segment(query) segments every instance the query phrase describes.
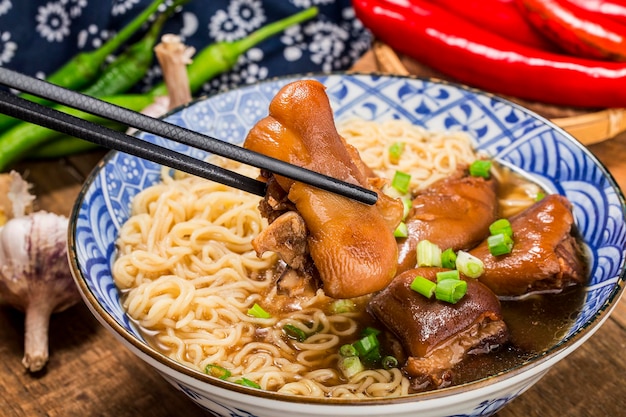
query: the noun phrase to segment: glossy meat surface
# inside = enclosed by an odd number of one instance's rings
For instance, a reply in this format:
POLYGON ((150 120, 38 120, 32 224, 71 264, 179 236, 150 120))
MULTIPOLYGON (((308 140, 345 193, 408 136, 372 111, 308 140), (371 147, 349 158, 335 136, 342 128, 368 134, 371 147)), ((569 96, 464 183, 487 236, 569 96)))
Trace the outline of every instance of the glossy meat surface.
POLYGON ((409 231, 409 237, 399 240, 399 272, 414 268, 416 264, 416 248, 419 241, 428 240, 436 244, 444 250, 450 248, 456 251, 461 249, 466 250, 472 248, 488 236, 488 226, 497 219, 498 211, 496 192, 496 183, 494 179, 486 180, 481 177, 462 176, 464 177, 453 177, 439 181, 419 195, 413 201, 413 206, 407 217, 406 223, 409 231))
POLYGON ((560 290, 567 286, 584 283, 586 276, 586 266, 581 249, 573 234, 574 220, 570 204, 565 197, 555 194, 547 196, 524 211, 510 219, 513 232, 514 245, 511 253, 495 257, 490 254, 486 240, 469 252, 481 259, 486 267, 479 280, 490 288, 499 296, 514 296, 536 291, 560 290))
MULTIPOLYGON (((368 206, 323 190, 279 176, 273 176, 306 224, 309 233, 307 241, 309 253, 318 270, 326 295, 337 298, 348 298, 375 292, 385 287, 396 274, 397 247, 393 232, 402 215, 401 203, 379 193, 379 202, 373 206, 368 206)), ((252 128, 244 143, 244 147, 333 177, 351 183, 373 189, 358 154, 337 132, 331 107, 323 85, 314 80, 305 80, 289 84, 282 88, 270 104, 269 115, 252 128)))
POLYGON ((502 317, 500 304, 496 296, 485 286, 475 279, 466 279, 468 285, 466 295, 458 302, 454 304, 427 298, 411 289, 410 284, 417 275, 436 281, 436 273, 445 269, 428 267, 408 270, 397 276, 387 288, 374 296, 368 304, 369 311, 399 338, 409 358, 405 367, 408 373, 427 385, 441 387, 446 385, 451 368, 471 352, 485 353, 506 341, 508 337, 507 329, 502 317))

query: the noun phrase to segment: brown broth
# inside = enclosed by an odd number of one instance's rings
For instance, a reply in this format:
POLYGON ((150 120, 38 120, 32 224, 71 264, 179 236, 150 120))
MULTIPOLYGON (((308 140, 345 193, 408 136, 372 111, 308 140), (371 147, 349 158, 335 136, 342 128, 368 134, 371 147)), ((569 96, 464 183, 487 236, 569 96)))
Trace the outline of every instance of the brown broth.
POLYGON ((504 318, 510 333, 510 341, 506 345, 491 353, 483 355, 468 355, 466 359, 455 368, 454 384, 460 384, 476 380, 500 373, 518 366, 530 359, 541 354, 564 337, 575 321, 583 305, 585 294, 583 286, 576 286, 557 294, 540 294, 528 296, 523 299, 502 301, 502 310, 504 318))

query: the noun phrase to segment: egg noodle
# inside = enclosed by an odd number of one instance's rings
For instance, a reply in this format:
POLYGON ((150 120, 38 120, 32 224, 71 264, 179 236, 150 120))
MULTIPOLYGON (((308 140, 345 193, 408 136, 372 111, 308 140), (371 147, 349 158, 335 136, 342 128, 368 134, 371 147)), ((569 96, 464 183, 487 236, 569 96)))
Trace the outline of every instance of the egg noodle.
MULTIPOLYGON (((364 312, 331 313, 328 307, 332 301, 319 289, 315 296, 300 302, 297 310, 257 319, 246 312, 256 303, 261 305, 272 296, 277 256, 269 253, 258 259, 251 242, 267 224, 258 209, 259 197, 199 178, 163 169, 161 182, 144 190, 133 199, 131 216, 121 228, 117 242, 118 253, 113 268, 114 281, 122 292, 124 307, 156 348, 176 361, 203 372, 207 365, 217 365, 231 371, 228 380, 235 382, 244 378, 258 384, 262 389, 303 396, 351 398, 401 396, 409 393, 409 382, 399 369, 362 371, 347 381, 337 368, 338 352, 341 345, 358 339, 362 326, 358 321, 364 312), (306 331, 315 330, 303 343, 287 337, 282 330, 286 323, 306 331)), ((470 140, 462 135, 440 135, 397 121, 381 123, 354 121, 341 127, 340 133, 361 152, 364 161, 379 172, 400 169, 415 175, 415 187, 419 188, 451 173, 458 164, 475 158, 470 140), (389 163, 387 153, 389 143, 406 141, 405 151, 398 166, 389 163)), ((256 174, 250 168, 236 167, 241 172, 253 178, 256 174)), ((235 163, 219 159, 220 164, 231 170, 235 163)))
POLYGON ((356 147, 359 151, 362 160, 380 176, 390 179, 394 176, 395 171, 402 171, 411 174, 410 190, 414 193, 429 187, 435 182, 452 174, 458 170, 460 166, 469 164, 477 158, 470 136, 463 132, 440 132, 430 131, 402 120, 392 120, 381 122, 370 121, 359 119, 351 119, 339 125, 338 130, 348 143, 356 147), (397 143, 401 143, 403 148, 401 157, 396 160, 390 157, 390 148, 397 143))

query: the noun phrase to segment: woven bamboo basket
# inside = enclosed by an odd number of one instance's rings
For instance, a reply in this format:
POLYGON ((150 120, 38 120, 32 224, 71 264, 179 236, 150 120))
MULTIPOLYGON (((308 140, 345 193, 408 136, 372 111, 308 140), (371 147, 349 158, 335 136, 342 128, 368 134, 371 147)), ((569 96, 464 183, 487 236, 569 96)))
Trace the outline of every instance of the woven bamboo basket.
MULTIPOLYGON (((560 107, 526 101, 513 97, 505 97, 510 100, 524 106, 549 119, 554 123, 565 130, 585 145, 597 143, 613 138, 626 130, 626 108, 616 108, 588 111, 572 108, 560 107)), ((372 45, 372 50, 379 72, 403 75, 412 75, 444 79, 450 79, 443 75, 408 57, 396 54, 394 50, 386 44, 377 41, 372 45)))

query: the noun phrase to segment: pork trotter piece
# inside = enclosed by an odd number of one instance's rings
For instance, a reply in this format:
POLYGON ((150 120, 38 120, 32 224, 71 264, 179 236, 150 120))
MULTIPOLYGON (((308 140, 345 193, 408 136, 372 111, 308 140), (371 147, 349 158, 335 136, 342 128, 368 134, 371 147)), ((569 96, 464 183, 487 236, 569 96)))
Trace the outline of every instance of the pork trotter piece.
POLYGON ((470 249, 487 237, 489 233, 488 227, 498 217, 498 206, 496 192, 497 185, 495 179, 485 179, 481 177, 466 176, 455 176, 438 181, 431 187, 415 197, 410 211, 405 222, 408 229, 408 237, 398 241, 399 249, 399 272, 414 268, 416 264, 416 247, 420 240, 428 240, 436 244, 444 250, 450 248, 456 251, 470 249))
POLYGON ((436 282, 436 273, 446 269, 429 267, 423 267, 406 271, 396 277, 388 287, 371 298, 367 310, 398 337, 409 357, 403 369, 412 377, 414 387, 424 390, 444 387, 450 384, 453 376, 452 368, 464 359, 466 355, 490 352, 507 341, 509 337, 507 327, 503 319, 499 300, 488 288, 475 279, 467 278, 467 291, 463 298, 455 304, 427 298, 411 289, 410 284, 416 276, 422 276, 436 282))
MULTIPOLYGON (((250 131, 244 143, 244 147, 293 164, 354 184, 375 190, 379 196, 378 202, 372 207, 349 199, 284 177, 263 172, 266 180, 273 179, 279 185, 304 221, 309 233, 307 240, 309 253, 318 271, 325 293, 334 298, 349 298, 371 293, 383 288, 395 277, 397 262, 397 247, 393 231, 402 218, 402 205, 400 201, 391 199, 373 186, 355 149, 346 143, 336 130, 333 113, 323 85, 315 80, 304 80, 291 83, 282 88, 272 100, 269 107, 269 115, 257 123, 250 131)), ((265 208, 275 206, 278 200, 275 192, 272 201, 262 204, 265 208)), ((280 207, 289 206, 281 202, 280 207)))
POLYGON ((485 269, 479 280, 486 285, 499 296, 517 296, 532 292, 561 290, 568 286, 584 283, 587 273, 587 267, 581 248, 573 234, 574 220, 570 202, 563 196, 552 193, 522 212, 510 218, 513 234, 514 245, 510 254, 495 256, 491 255, 486 241, 469 252, 483 261, 485 269))

